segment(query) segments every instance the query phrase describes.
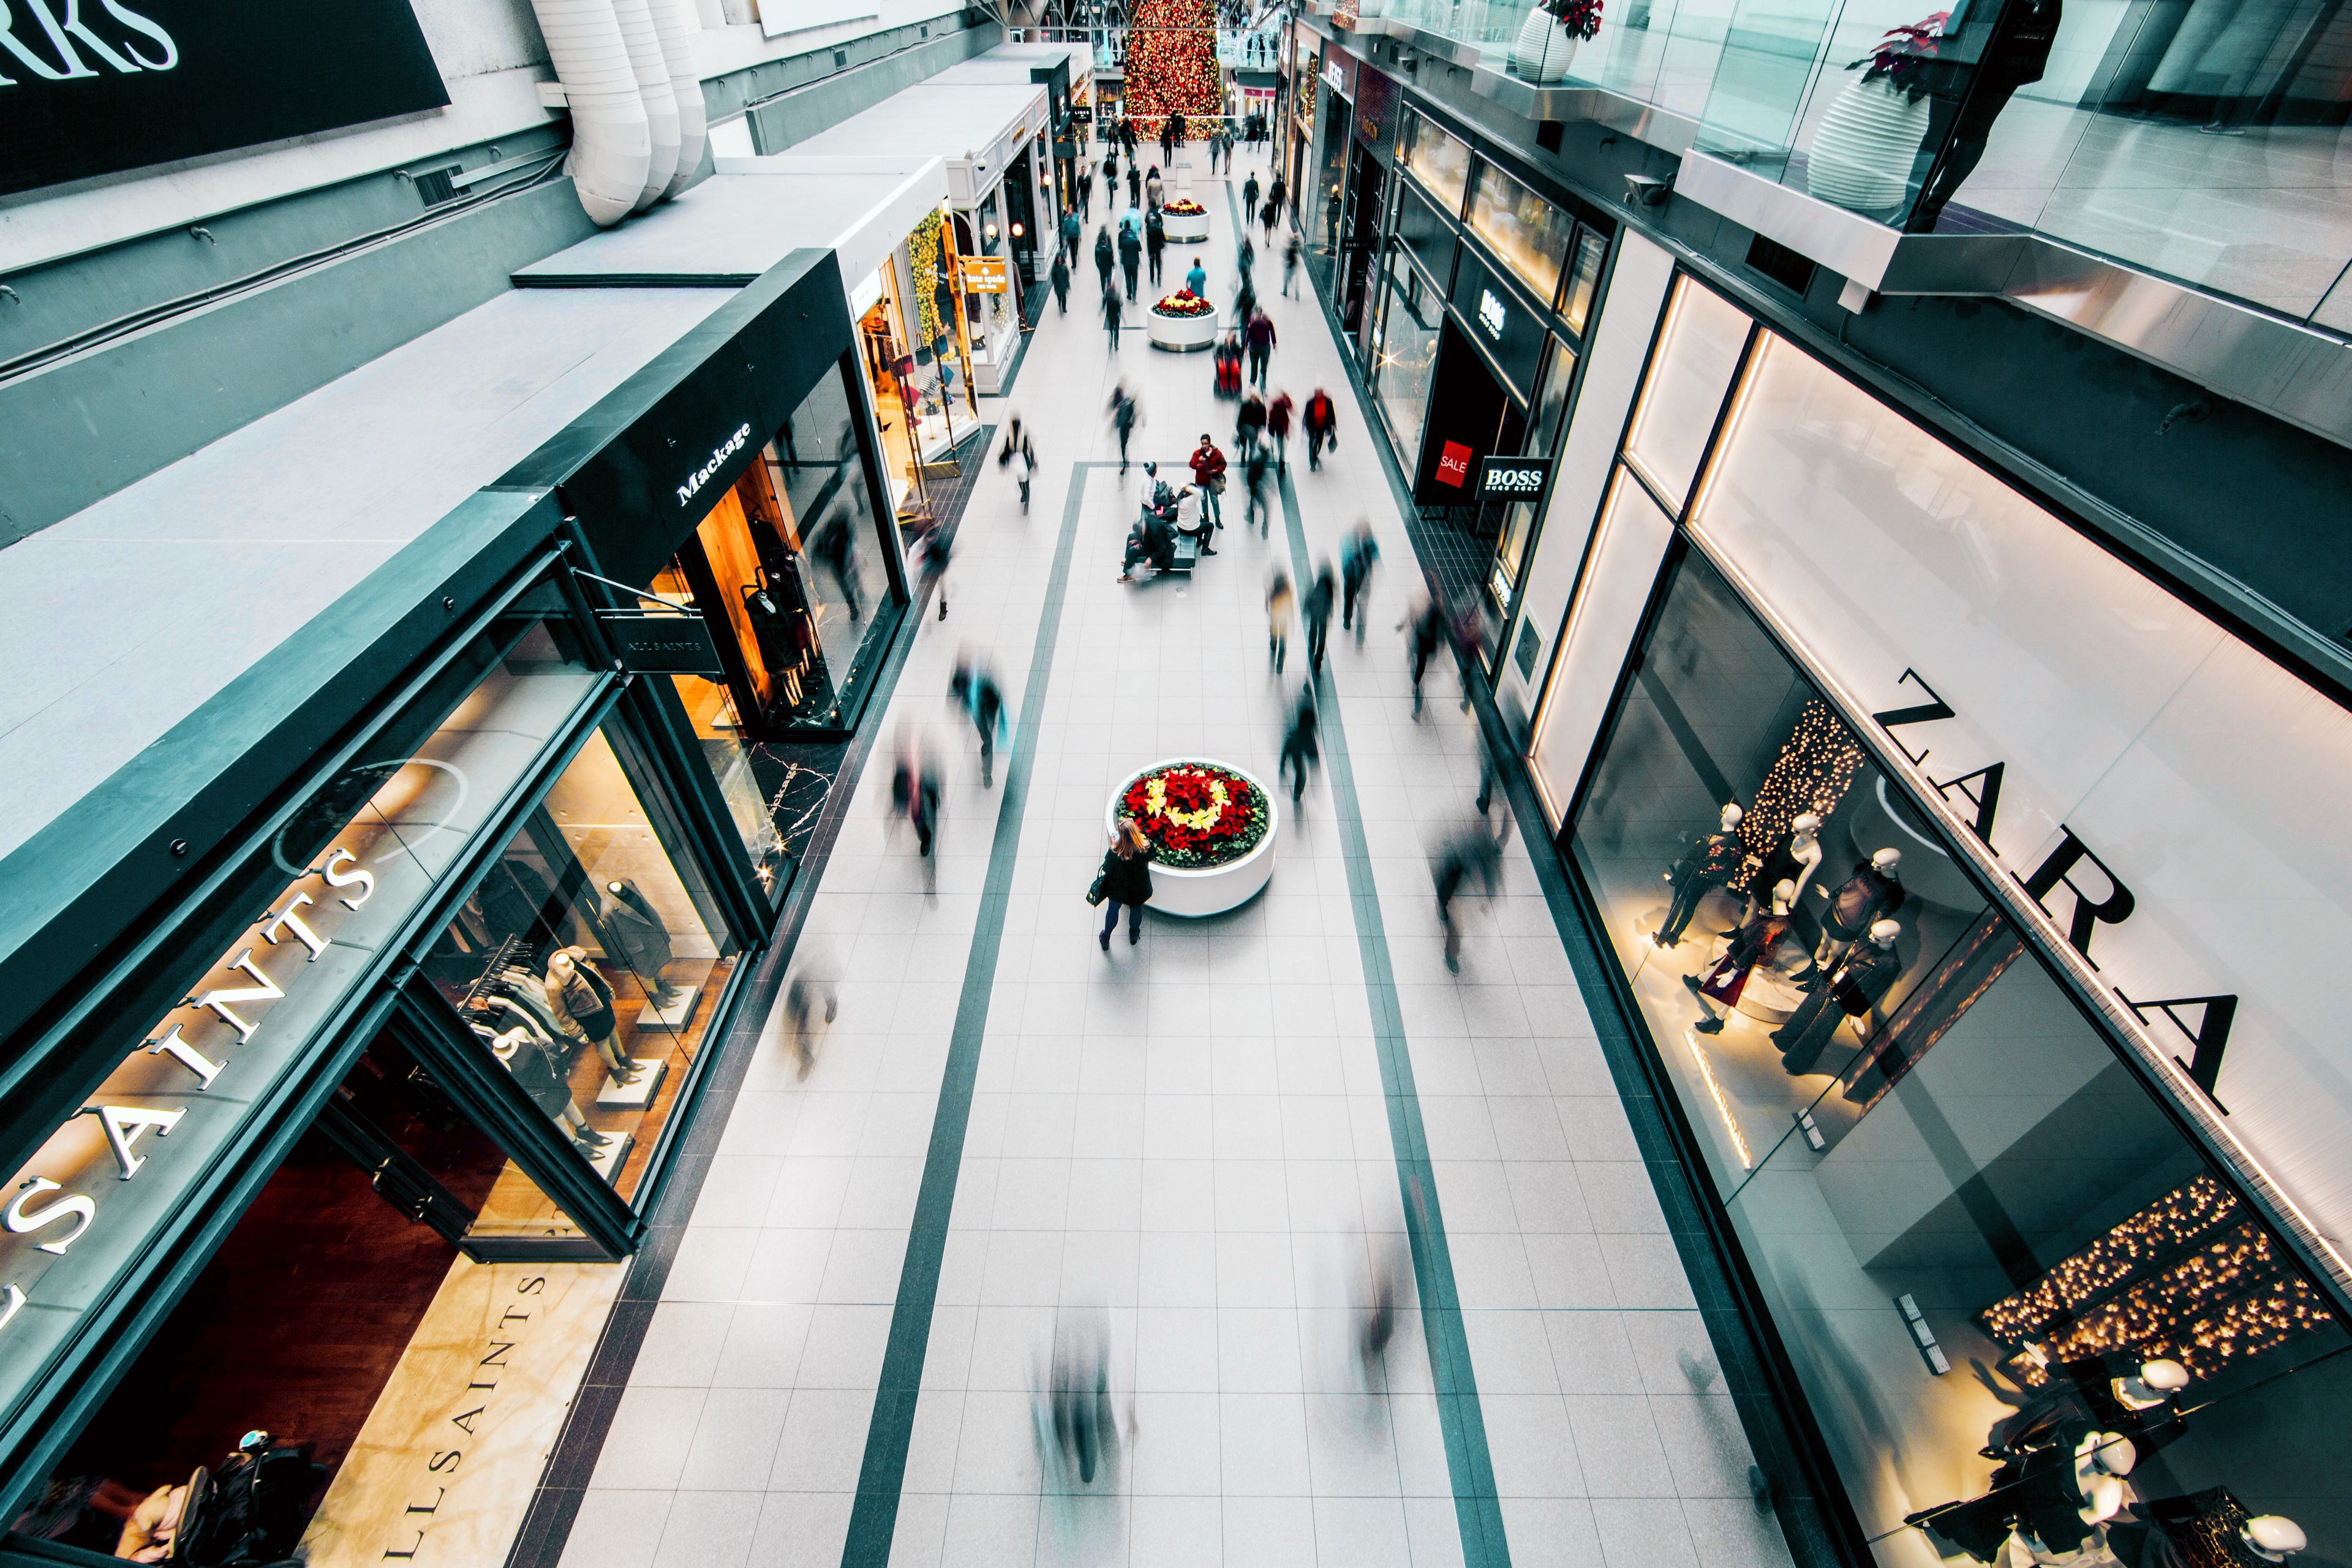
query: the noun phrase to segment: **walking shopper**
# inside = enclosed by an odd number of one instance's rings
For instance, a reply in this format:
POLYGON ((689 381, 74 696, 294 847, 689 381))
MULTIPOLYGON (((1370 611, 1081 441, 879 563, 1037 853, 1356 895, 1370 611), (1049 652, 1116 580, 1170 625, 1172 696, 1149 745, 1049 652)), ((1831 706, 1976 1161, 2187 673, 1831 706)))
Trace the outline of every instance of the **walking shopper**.
MULTIPOLYGON (((1139 410, 1137 400, 1121 384, 1115 387, 1109 405, 1109 416, 1118 436, 1120 452, 1120 474, 1125 475, 1129 467, 1128 447, 1134 428, 1139 422, 1139 410)), ((1116 306, 1116 296, 1111 295, 1111 305, 1116 306)))
POLYGON ((1266 231, 1267 244, 1273 245, 1276 228, 1280 214, 1280 205, 1270 198, 1260 210, 1258 216, 1266 231))
POLYGON ((1014 476, 1019 490, 1022 508, 1024 515, 1028 510, 1036 462, 1033 446, 1024 436, 1020 452, 1014 462, 1014 476))
POLYGON ((1277 675, 1282 673, 1286 658, 1286 651, 1293 610, 1293 591, 1288 576, 1278 568, 1273 574, 1266 594, 1270 668, 1277 675))
MULTIPOLYGON (((1067 256, 1057 254, 1051 268, 1050 277, 1060 315, 1067 313, 1067 300, 1071 279, 1071 272, 1067 256)), ((1075 244, 1071 248, 1075 251, 1075 244)))
POLYGON ((1440 921, 1444 931, 1444 958, 1449 972, 1460 972, 1461 927, 1451 912, 1451 903, 1465 881, 1475 876, 1486 894, 1491 897, 1497 888, 1500 866, 1499 847, 1482 824, 1471 823, 1460 827, 1443 847, 1432 868, 1440 921))
POLYGON ((1286 239, 1283 246, 1284 279, 1281 292, 1286 298, 1294 297, 1294 289, 1303 257, 1303 239, 1295 230, 1286 239))
POLYGON ((804 1081, 815 1064, 817 1041, 823 1026, 832 1024, 838 1015, 838 994, 830 975, 813 964, 795 976, 787 989, 784 1010, 784 1032, 798 1063, 797 1080, 804 1081), (815 1017, 821 1007, 822 1022, 815 1017))
MULTIPOLYGON (((1217 529, 1223 529, 1220 498, 1225 487, 1226 458, 1215 446, 1211 433, 1202 432, 1199 446, 1190 457, 1189 465, 1195 478, 1195 487, 1202 496, 1202 508, 1203 518, 1217 529)), ((1215 553, 1207 548, 1204 535, 1203 554, 1215 553)))
POLYGON ((1110 936, 1123 907, 1129 915, 1129 943, 1139 943, 1141 909, 1153 894, 1150 872, 1150 845, 1132 814, 1122 812, 1118 818, 1115 834, 1096 879, 1096 887, 1108 911, 1098 937, 1098 945, 1108 953, 1110 936))
POLYGON ((1248 358, 1250 379, 1262 390, 1265 386, 1270 356, 1276 341, 1276 330, 1270 318, 1261 309, 1250 315, 1244 339, 1248 358))
POLYGON ((1427 578, 1427 592, 1410 610, 1406 620, 1398 625, 1408 633, 1412 663, 1412 716, 1417 722, 1423 712, 1423 682, 1428 664, 1445 636, 1444 614, 1433 577, 1427 578))
POLYGON ((1125 281, 1125 298, 1131 302, 1137 299, 1139 267, 1143 247, 1138 228, 1129 228, 1123 225, 1118 243, 1120 263, 1125 281))
POLYGON ((1142 170, 1130 159, 1127 173, 1127 180, 1131 207, 1140 208, 1143 200, 1141 184, 1142 170))
POLYGON ((1293 401, 1286 391, 1276 395, 1268 405, 1266 430, 1276 447, 1277 468, 1286 470, 1286 441, 1291 429, 1294 406, 1293 401))
POLYGON ((1244 528, 1255 521, 1263 539, 1268 533, 1271 514, 1272 464, 1270 456, 1263 442, 1244 448, 1242 457, 1247 497, 1244 528))
POLYGON ((950 691, 978 731, 982 783, 984 788, 992 785, 992 763, 996 744, 1005 728, 1002 691, 987 666, 971 656, 961 657, 951 675, 950 691))
POLYGON ((1244 287, 1252 287, 1256 250, 1245 228, 1239 237, 1236 258, 1237 268, 1241 282, 1244 287))
POLYGON ((1273 177, 1267 192, 1267 201, 1278 219, 1287 201, 1287 189, 1285 180, 1277 174, 1273 177))
POLYGON ((919 741, 904 746, 894 773, 892 788, 894 813, 908 819, 916 833, 919 856, 928 858, 931 854, 937 832, 940 790, 938 770, 919 741))
POLYGON ((956 531, 955 525, 933 521, 921 536, 921 554, 917 597, 919 603, 923 593, 937 589, 939 618, 944 621, 948 613, 948 595, 944 585, 944 578, 950 566, 956 531))
POLYGON ((1108 226, 1098 228, 1098 237, 1094 247, 1094 258, 1103 287, 1107 289, 1110 288, 1115 262, 1113 246, 1108 226))
POLYGON ((1255 171, 1246 179, 1244 184, 1242 195, 1243 200, 1242 210, 1244 214, 1255 213, 1258 208, 1261 185, 1255 171))
POLYGON ((1197 297, 1205 299, 1208 276, 1201 258, 1196 255, 1185 276, 1185 286, 1197 297))
POLYGON ((1277 782, 1286 774, 1294 774, 1293 799, 1295 808, 1303 796, 1310 763, 1319 767, 1319 750, 1318 737, 1318 709, 1311 682, 1304 686, 1282 744, 1278 764, 1277 782))
POLYGON ((1101 307, 1109 341, 1110 351, 1115 354, 1118 349, 1123 310, 1122 302, 1116 285, 1106 280, 1101 299, 1101 307))
POLYGON ((1154 165, 1148 172, 1145 182, 1145 205, 1147 212, 1154 212, 1163 207, 1165 203, 1164 184, 1159 165, 1154 165))
POLYGON ((1367 521, 1360 521, 1342 546, 1341 564, 1343 591, 1342 606, 1342 629, 1354 626, 1358 646, 1361 647, 1370 618, 1369 584, 1372 569, 1379 557, 1379 547, 1367 521))
POLYGON ((1160 287, 1162 279, 1162 258, 1166 244, 1164 218, 1160 210, 1155 207, 1148 213, 1145 221, 1145 243, 1149 279, 1155 289, 1160 287))
POLYGON ((1328 560, 1321 566, 1302 600, 1302 616, 1305 626, 1310 667, 1310 679, 1320 672, 1324 661, 1327 632, 1336 595, 1333 571, 1328 560))
POLYGON ((1336 406, 1327 392, 1318 386, 1310 396, 1302 414, 1302 425, 1306 435, 1311 471, 1319 469, 1319 457, 1326 447, 1336 447, 1336 406))
POLYGON ((1483 663, 1478 611, 1475 601, 1467 598, 1450 610, 1446 621, 1446 631, 1454 658, 1461 685, 1461 710, 1467 713, 1472 706, 1473 671, 1483 663))
POLYGON ((1090 168, 1082 163, 1076 181, 1076 189, 1081 215, 1084 221, 1091 221, 1091 197, 1093 186, 1093 175, 1090 168))
POLYGON ((1082 237, 1082 226, 1078 213, 1075 209, 1065 212, 1060 227, 1062 252, 1074 260, 1082 237))
POLYGON ((1265 402, 1254 392, 1244 394, 1236 416, 1236 448, 1245 455, 1261 446, 1266 418, 1265 402))

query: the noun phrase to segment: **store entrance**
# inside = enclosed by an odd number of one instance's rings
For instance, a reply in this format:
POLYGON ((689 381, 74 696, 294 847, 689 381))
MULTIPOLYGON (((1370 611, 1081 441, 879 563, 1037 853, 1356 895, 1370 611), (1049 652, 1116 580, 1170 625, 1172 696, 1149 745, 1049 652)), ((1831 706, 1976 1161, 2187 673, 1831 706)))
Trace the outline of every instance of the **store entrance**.
POLYGON ((1343 280, 1341 316, 1346 340, 1352 347, 1362 343, 1368 300, 1379 254, 1380 220, 1386 192, 1385 172, 1377 157, 1363 144, 1351 139, 1340 257, 1340 276, 1343 280))
MULTIPOLYGON (((1450 316, 1444 324, 1414 494, 1425 520, 1438 508, 1465 538, 1492 538, 1493 523, 1474 502, 1479 458, 1494 454, 1517 453, 1525 437, 1526 416, 1520 404, 1491 371, 1450 316)), ((1478 564, 1483 567, 1486 552, 1481 551, 1478 564)))
POLYGON ((1039 232, 1034 198, 1035 178, 1032 164, 1034 148, 1028 148, 1013 160, 1003 183, 1005 212, 1022 300, 1041 281, 1040 246, 1045 242, 1039 232))
MULTIPOLYGON (((276 1561, 299 1556, 314 1566, 377 1560, 414 1540, 386 1521, 401 1510, 385 1500, 426 1478, 430 1451, 408 1453, 398 1434, 419 1420, 413 1405, 430 1388, 425 1437, 446 1449, 446 1396, 477 1383, 466 1458, 436 1485, 483 1472, 531 1397, 551 1397, 556 1416, 593 1342, 587 1324, 572 1353, 558 1353, 549 1279, 588 1271, 618 1281, 611 1266, 481 1263, 473 1257, 514 1234, 579 1236, 564 1215, 440 1085, 418 1055, 388 1032, 373 1043, 243 1213, 217 1251, 70 1446, 44 1491, 12 1523, 24 1535, 136 1560, 276 1561), (511 1327, 539 1331, 536 1343, 513 1331, 486 1364, 466 1336, 500 1315, 483 1307, 533 1279, 511 1327), (534 1370, 558 1371, 561 1388, 524 1391, 525 1344, 534 1370), (450 1378, 451 1338, 466 1363, 493 1367, 450 1378)), ((417 1521, 442 1529, 476 1504, 519 1521, 529 1488, 495 1502, 480 1490, 417 1521)))

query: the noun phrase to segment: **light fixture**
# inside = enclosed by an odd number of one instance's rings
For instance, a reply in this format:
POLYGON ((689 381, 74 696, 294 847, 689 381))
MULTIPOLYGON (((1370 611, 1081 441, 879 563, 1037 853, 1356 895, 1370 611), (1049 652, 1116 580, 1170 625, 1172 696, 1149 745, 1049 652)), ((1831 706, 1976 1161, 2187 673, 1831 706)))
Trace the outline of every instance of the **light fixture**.
POLYGON ((1012 237, 1017 238, 1023 237, 1024 234, 1024 226, 1016 220, 1011 226, 1012 237))

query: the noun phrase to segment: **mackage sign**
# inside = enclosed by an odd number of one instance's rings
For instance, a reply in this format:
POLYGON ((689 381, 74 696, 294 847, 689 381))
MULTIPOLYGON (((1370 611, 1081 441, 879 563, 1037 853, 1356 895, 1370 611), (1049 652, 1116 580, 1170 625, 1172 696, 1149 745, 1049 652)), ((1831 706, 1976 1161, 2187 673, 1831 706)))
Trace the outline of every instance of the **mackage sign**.
POLYGON ((676 486, 677 500, 681 508, 690 505, 712 475, 725 468, 732 458, 745 447, 751 437, 751 426, 747 423, 739 426, 727 439, 712 449, 707 460, 682 482, 676 486))
POLYGON ((0 0, 0 195, 188 158, 441 107, 450 100, 406 0, 344 0, 329 15, 298 0, 0 0))

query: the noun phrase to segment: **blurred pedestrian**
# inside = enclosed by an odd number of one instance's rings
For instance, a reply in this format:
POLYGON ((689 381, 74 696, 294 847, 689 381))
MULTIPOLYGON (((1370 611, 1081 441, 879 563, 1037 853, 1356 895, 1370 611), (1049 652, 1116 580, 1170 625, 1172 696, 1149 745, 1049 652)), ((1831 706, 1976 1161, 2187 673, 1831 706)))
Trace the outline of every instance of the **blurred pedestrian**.
POLYGON ((1269 198, 1260 210, 1258 216, 1265 229, 1267 244, 1273 245, 1275 237, 1275 232, 1279 215, 1279 205, 1269 198))
POLYGON ((1201 258, 1196 255, 1191 267, 1185 275, 1185 288, 1197 298, 1207 299, 1207 289, 1208 276, 1201 258))
POLYGON ((1304 247, 1302 238, 1295 230, 1283 241, 1282 251, 1284 268, 1284 279, 1281 291, 1286 298, 1294 297, 1294 288, 1301 266, 1304 247))
POLYGON ((950 692, 978 732, 982 782, 984 788, 992 785, 992 764, 996 743, 1005 731, 1003 694, 991 669, 977 658, 968 655, 961 657, 950 677, 950 692))
POLYGON ((1426 579, 1427 590, 1409 610, 1405 620, 1399 622, 1399 628, 1407 632, 1412 663, 1412 716, 1418 722, 1423 711, 1423 681, 1430 660, 1445 637, 1445 616, 1433 576, 1426 579))
POLYGON ((1103 288, 1107 289, 1111 289, 1115 260, 1113 244, 1108 225, 1100 226, 1094 248, 1094 258, 1103 288))
POLYGON ((1260 309, 1250 315, 1244 336, 1249 376, 1262 390, 1265 386, 1268 364, 1277 337, 1271 318, 1260 309))
POLYGON ((1131 206, 1139 208, 1142 205, 1141 170, 1130 157, 1127 172, 1127 179, 1131 206))
POLYGON ((1245 227, 1239 238, 1236 258, 1237 268, 1242 279, 1246 282, 1253 278, 1256 249, 1245 227))
POLYGON ((1327 631, 1336 595, 1333 570, 1328 560, 1320 567, 1302 599, 1302 616, 1305 626, 1311 679, 1319 674, 1324 663, 1327 631))
POLYGON ((1263 442, 1247 447, 1242 453, 1244 480, 1247 494, 1244 529, 1253 521, 1256 523, 1262 538, 1266 537, 1270 530, 1272 479, 1272 458, 1263 442))
POLYGON ((1450 907, 1465 881, 1476 878, 1486 896, 1492 897, 1499 881, 1500 856, 1498 844, 1482 823, 1467 823, 1456 830, 1442 847, 1432 868, 1439 916, 1444 933, 1444 958, 1449 972, 1460 972, 1461 928, 1450 907))
POLYGON ((1344 542, 1341 556, 1343 630, 1352 625, 1360 648, 1370 619, 1369 587, 1371 572, 1379 558, 1379 548, 1368 521, 1360 520, 1344 542), (1360 598, 1364 602, 1359 614, 1360 598))
POLYGON ((904 744, 893 775, 892 800, 895 816, 904 817, 915 830, 919 856, 928 861, 932 852, 938 827, 940 787, 937 768, 919 737, 904 744))
POLYGON ((1144 234, 1149 279, 1155 290, 1161 286, 1163 272, 1163 258, 1166 243, 1164 216, 1157 206, 1148 213, 1145 220, 1144 234))
POLYGON ((1121 1448, 1118 1424, 1109 1384, 1109 1345, 1105 1314, 1098 1309, 1063 1308, 1043 1375, 1039 1380, 1036 1417, 1042 1447, 1049 1445, 1054 1467, 1063 1472, 1055 1489, 1065 1489, 1073 1478, 1080 1487, 1092 1487, 1098 1473, 1115 1489, 1121 1448))
POLYGON ((1130 302, 1136 300, 1143 247, 1140 221, 1130 228, 1123 219, 1118 241, 1119 261, 1125 282, 1126 299, 1130 302))
POLYGON ((1303 411, 1301 421, 1307 439, 1311 471, 1318 470, 1320 455, 1326 447, 1336 447, 1336 406, 1326 391, 1318 386, 1310 396, 1303 411))
POLYGON ((1278 218, 1284 209, 1288 195, 1286 182, 1277 172, 1273 177, 1267 192, 1267 205, 1278 218))
POLYGON ((1385 1352, 1394 1337, 1409 1264, 1400 1232, 1388 1232, 1368 1241, 1370 1279, 1365 1303, 1358 1318, 1354 1346, 1364 1385, 1369 1391, 1385 1387, 1385 1352))
POLYGON ((1276 781, 1295 771, 1293 799, 1295 806, 1301 801, 1310 764, 1320 767, 1318 731, 1318 709, 1311 682, 1303 687, 1281 747, 1276 781))
MULTIPOLYGON (((1071 279, 1071 272, 1068 258, 1057 253, 1051 268, 1050 277, 1059 312, 1066 315, 1067 311, 1067 300, 1071 279)), ((1069 248, 1075 254, 1075 245, 1069 248)))
POLYGON ((950 563, 956 531, 956 524, 933 521, 920 536, 920 555, 917 597, 919 603, 924 594, 937 590, 939 619, 944 621, 948 613, 948 595, 943 581, 950 563))
POLYGON ((1258 209, 1261 186, 1256 174, 1255 170, 1244 182, 1242 195, 1242 210, 1244 215, 1255 213, 1258 209))
POLYGON ((1459 604, 1450 607, 1446 618, 1446 629, 1461 684, 1461 710, 1466 713, 1471 710, 1474 674, 1483 664, 1484 650, 1482 644, 1480 613, 1475 599, 1466 595, 1459 604))
POLYGON ((1264 401, 1255 391, 1244 393, 1236 413, 1236 448, 1245 455, 1261 444, 1266 421, 1266 410, 1264 401))
POLYGON ((1294 605, 1293 588, 1287 574, 1276 567, 1270 579, 1265 600, 1268 626, 1269 666, 1277 676, 1282 672, 1286 659, 1286 652, 1294 605))
POLYGON ((1286 390, 1276 394, 1267 405, 1266 431, 1275 445, 1277 468, 1286 469, 1286 442, 1290 433, 1295 405, 1286 390))
POLYGON ((1024 437, 1020 452, 1013 465, 1015 480, 1019 489, 1022 508, 1025 515, 1028 510, 1036 465, 1033 444, 1024 437))
POLYGON ((1060 253, 1074 260, 1082 237, 1082 223, 1077 212, 1074 209, 1065 212, 1060 224, 1060 253))
POLYGON ((1110 936, 1123 907, 1128 911, 1129 945, 1139 942, 1141 910, 1153 895, 1150 871, 1150 846, 1132 813, 1121 812, 1118 817, 1113 840, 1106 854, 1095 885, 1108 913, 1098 935, 1098 945, 1108 953, 1110 936))
POLYGON ((1145 206, 1147 213, 1157 211, 1165 205, 1164 184, 1159 165, 1154 165, 1150 168, 1145 180, 1145 206))
POLYGON ((814 963, 796 975, 787 989, 783 1019, 784 1032, 798 1064, 797 1079, 804 1081, 815 1063, 817 1040, 823 1027, 835 1021, 839 997, 829 975, 814 963), (822 1019, 816 1017, 821 1008, 822 1019))
MULTIPOLYGON (((1109 417, 1118 437, 1120 454, 1119 474, 1124 475, 1129 468, 1129 445, 1133 431, 1139 421, 1139 407, 1136 397, 1128 392, 1122 383, 1115 387, 1109 404, 1109 417)), ((1114 294, 1110 300, 1110 307, 1116 309, 1117 301, 1114 294)), ((1117 332, 1114 328, 1114 347, 1117 332)))
POLYGON ((1076 180, 1076 189, 1081 215, 1085 221, 1091 221, 1091 198, 1093 187, 1093 175, 1089 166, 1082 163, 1076 180))
POLYGON ((1116 284, 1106 279, 1100 304, 1111 352, 1115 354, 1118 351, 1121 328, 1123 323, 1123 305, 1116 284))

